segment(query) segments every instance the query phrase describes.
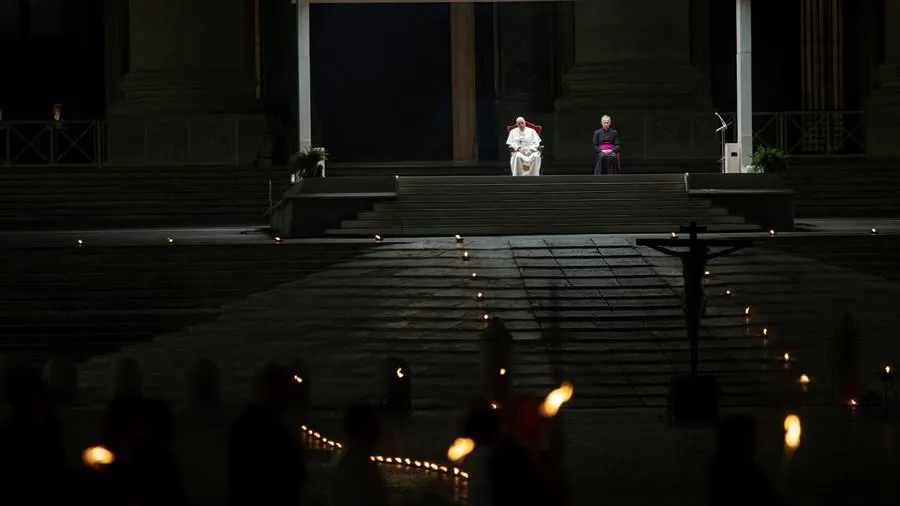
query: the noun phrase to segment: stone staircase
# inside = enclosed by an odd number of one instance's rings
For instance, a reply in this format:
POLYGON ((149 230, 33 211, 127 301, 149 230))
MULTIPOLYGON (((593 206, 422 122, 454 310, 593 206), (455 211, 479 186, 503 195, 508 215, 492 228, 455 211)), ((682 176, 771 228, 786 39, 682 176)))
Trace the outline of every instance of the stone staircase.
MULTIPOLYGON (((436 176, 448 177, 469 176, 505 176, 509 174, 509 166, 507 162, 499 161, 486 161, 473 164, 456 164, 444 162, 405 162, 358 164, 350 163, 337 163, 328 165, 327 173, 328 177, 394 176, 409 177, 436 176)), ((625 163, 622 167, 623 174, 682 174, 686 172, 699 172, 706 173, 719 172, 720 168, 718 164, 705 161, 675 161, 667 162, 638 160, 625 163)), ((593 176, 593 165, 573 165, 569 163, 558 163, 552 160, 545 160, 541 173, 546 176, 572 175, 593 176)))
POLYGON ((688 198, 681 175, 619 175, 615 176, 543 176, 539 178, 513 178, 506 176, 398 177, 398 198, 394 201, 376 203, 373 210, 360 213, 356 219, 345 221, 340 229, 329 230, 329 236, 369 236, 373 235, 418 237, 460 234, 471 235, 498 235, 644 233, 668 233, 691 221, 707 226, 711 232, 758 231, 758 226, 745 223, 743 218, 729 215, 725 209, 713 207, 709 201, 688 198))
POLYGON ((151 226, 193 226, 265 224, 264 214, 269 204, 269 180, 273 181, 273 196, 280 196, 288 185, 288 177, 281 169, 225 166, 107 167, 84 167, 68 166, 36 167, 0 167, 0 229, 113 228, 151 226))
POLYGON ((900 216, 900 162, 893 161, 832 159, 812 161, 792 161, 787 178, 788 184, 795 192, 795 213, 798 218, 810 218, 895 217, 900 216))

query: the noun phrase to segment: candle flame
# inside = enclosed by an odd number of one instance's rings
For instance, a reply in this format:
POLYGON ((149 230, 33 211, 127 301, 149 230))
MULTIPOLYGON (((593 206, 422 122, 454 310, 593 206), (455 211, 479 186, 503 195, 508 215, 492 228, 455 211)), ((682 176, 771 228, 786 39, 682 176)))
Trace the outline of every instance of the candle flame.
POLYGON ((500 368, 499 373, 502 377, 503 376, 506 374, 506 369, 504 368, 500 368))
POLYGON ((890 365, 885 365, 884 368, 884 373, 887 374, 891 374, 892 369, 890 365))
POLYGON ((800 419, 797 415, 791 414, 785 417, 784 423, 785 437, 784 439, 786 448, 793 450, 799 447, 802 432, 800 419))
POLYGON ((496 402, 491 402, 491 407, 494 411, 495 410, 499 409, 499 404, 496 402))
POLYGON ((747 306, 744 311, 745 316, 750 314, 751 307, 749 306, 747 306))
POLYGON ((808 375, 802 373, 799 379, 799 380, 801 384, 805 385, 810 383, 810 379, 808 375))
POLYGON ((789 353, 787 352, 785 352, 783 356, 783 358, 785 362, 789 362, 791 358, 789 353))
POLYGON ((397 368, 395 372, 396 376, 399 378, 403 378, 404 376, 404 372, 402 368, 397 368))
POLYGON ((849 405, 852 407, 856 407, 858 405, 858 401, 854 398, 851 398, 849 401, 849 405))
POLYGON ((573 388, 572 384, 568 382, 564 382, 560 387, 550 392, 540 406, 540 413, 547 418, 555 416, 562 405, 570 400, 573 394, 573 388))
POLYGON ((297 375, 293 375, 293 380, 297 383, 303 383, 303 378, 297 375))
POLYGON ((86 448, 82 454, 82 460, 86 466, 97 469, 101 466, 110 464, 116 460, 113 453, 106 448, 101 446, 86 448))

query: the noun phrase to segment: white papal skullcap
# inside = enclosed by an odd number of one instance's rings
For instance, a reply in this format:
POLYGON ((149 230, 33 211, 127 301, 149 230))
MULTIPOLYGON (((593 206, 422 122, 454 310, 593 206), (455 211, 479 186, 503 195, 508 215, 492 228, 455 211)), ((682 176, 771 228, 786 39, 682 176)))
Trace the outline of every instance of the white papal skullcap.
POLYGON ((517 124, 519 121, 525 121, 524 117, 520 117, 522 116, 518 117, 517 116, 516 120, 517 124))

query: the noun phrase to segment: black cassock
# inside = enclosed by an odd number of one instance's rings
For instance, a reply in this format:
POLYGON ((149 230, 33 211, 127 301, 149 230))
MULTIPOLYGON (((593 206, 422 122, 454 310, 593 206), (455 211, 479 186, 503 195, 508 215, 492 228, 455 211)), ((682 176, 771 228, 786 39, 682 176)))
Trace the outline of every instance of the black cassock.
POLYGON ((605 130, 601 129, 595 131, 593 138, 593 146, 597 154, 594 175, 606 174, 617 174, 620 172, 619 155, 620 148, 618 134, 616 130, 610 128, 605 130), (609 145, 613 146, 612 152, 608 154, 602 153, 600 146, 609 145))

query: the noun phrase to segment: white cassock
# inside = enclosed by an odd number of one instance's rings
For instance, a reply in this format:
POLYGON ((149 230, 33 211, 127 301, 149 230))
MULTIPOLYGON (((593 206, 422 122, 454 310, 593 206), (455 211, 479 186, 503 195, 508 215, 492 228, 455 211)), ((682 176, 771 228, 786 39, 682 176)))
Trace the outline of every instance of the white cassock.
POLYGON ((513 176, 539 176, 541 165, 541 153, 537 150, 541 143, 541 139, 534 129, 527 127, 523 129, 516 127, 510 131, 507 141, 507 145, 514 150, 511 156, 510 164, 511 170, 513 176))

